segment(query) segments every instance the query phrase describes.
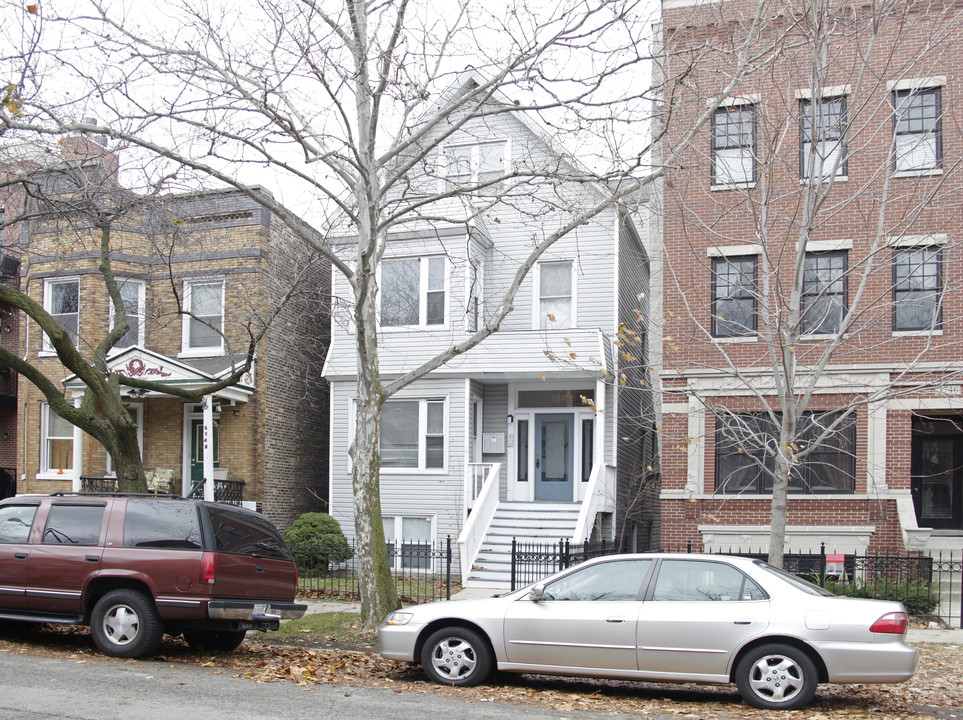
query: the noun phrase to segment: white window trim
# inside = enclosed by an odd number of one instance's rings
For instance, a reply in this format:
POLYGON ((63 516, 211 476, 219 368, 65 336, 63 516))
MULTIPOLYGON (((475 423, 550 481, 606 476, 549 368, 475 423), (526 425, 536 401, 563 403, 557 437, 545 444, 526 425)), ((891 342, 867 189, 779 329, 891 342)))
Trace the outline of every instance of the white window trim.
POLYGON ((746 244, 744 245, 722 246, 714 246, 707 248, 706 253, 707 257, 729 257, 753 255, 760 255, 763 247, 759 244, 746 244))
POLYGON ((943 87, 947 85, 947 76, 933 76, 922 78, 910 78, 892 81, 888 81, 886 85, 886 89, 888 93, 896 91, 915 91, 939 87, 943 87))
MULTIPOLYGON (((224 350, 224 340, 223 335, 219 336, 219 344, 215 346, 209 346, 198 348, 191 348, 189 343, 190 337, 190 327, 191 317, 185 313, 182 317, 182 347, 178 357, 202 357, 222 354, 224 350)), ((191 308, 191 296, 193 285, 221 284, 221 323, 220 332, 224 333, 226 300, 225 285, 224 278, 211 277, 209 278, 196 278, 184 281, 183 286, 182 299, 185 309, 191 308)))
MULTIPOLYGON (((78 292, 78 307, 77 336, 79 341, 81 334, 80 312, 81 310, 81 294, 80 280, 79 276, 63 277, 49 278, 44 280, 43 291, 43 308, 47 313, 52 315, 51 309, 52 289, 53 285, 63 284, 72 282, 77 284, 78 292)), ((56 351, 46 333, 41 332, 42 343, 39 355, 44 356, 52 356, 56 355, 56 351)))
POLYGON ((471 176, 467 183, 470 186, 478 182, 480 151, 480 146, 501 143, 505 143, 505 155, 503 163, 503 174, 509 174, 512 169, 512 137, 494 137, 492 138, 481 138, 463 142, 454 142, 445 144, 438 155, 438 167, 439 185, 438 190, 443 193, 449 186, 447 152, 449 148, 461 148, 472 147, 471 176))
POLYGON ((436 561, 433 557, 428 558, 430 567, 424 569, 416 568, 402 568, 400 550, 403 543, 413 538, 404 538, 402 534, 403 530, 404 519, 428 520, 430 526, 428 543, 431 548, 435 546, 437 522, 437 516, 433 514, 393 514, 382 512, 382 524, 386 518, 394 519, 395 531, 393 538, 385 537, 386 542, 395 544, 397 554, 392 563, 392 572, 404 571, 411 572, 434 573, 436 561))
POLYGON ((815 97, 824 98, 829 98, 852 95, 852 85, 845 85, 820 87, 818 94, 814 93, 812 88, 804 88, 795 90, 795 98, 798 100, 811 100, 815 97))
MULTIPOLYGON (((466 332, 471 332, 473 311, 472 302, 474 296, 478 301, 478 319, 475 331, 484 325, 485 320, 484 305, 484 285, 485 265, 484 258, 474 257, 466 264, 465 277, 465 319, 464 326, 466 332), (473 294, 472 274, 474 269, 475 276, 475 285, 473 294)), ((447 310, 450 303, 446 302, 446 321, 447 319, 447 310)))
POLYGON ((575 260, 563 258, 541 260, 536 265, 534 274, 533 291, 533 301, 532 326, 535 331, 563 330, 578 328, 578 316, 577 312, 578 304, 578 274, 575 260), (557 326, 541 327, 541 305, 540 282, 541 268, 544 263, 569 262, 571 267, 571 321, 568 327, 557 326))
MULTIPOLYGON (((117 281, 118 286, 125 285, 130 285, 138 288, 138 298, 137 337, 134 345, 143 346, 145 339, 145 332, 146 284, 143 280, 135 279, 118 278, 117 281)), ((115 313, 113 304, 108 297, 109 315, 109 327, 112 331, 115 326, 115 313)))
POLYGON ((805 252, 829 252, 850 251, 854 248, 852 239, 838 239, 840 240, 818 241, 810 241, 806 243, 805 252))
POLYGON ((379 288, 378 301, 378 327, 383 332, 408 331, 415 328, 431 330, 448 328, 450 324, 452 302, 451 298, 450 283, 451 264, 448 256, 441 252, 432 254, 428 253, 414 256, 394 256, 384 258, 377 271, 377 276, 379 288), (385 326, 381 324, 381 303, 383 299, 382 286, 382 272, 385 262, 411 259, 419 260, 419 318, 417 324, 409 325, 393 325, 385 326), (445 301, 444 318, 441 324, 427 325, 427 300, 430 259, 441 258, 444 263, 444 289, 445 301))
POLYGON ((749 95, 732 96, 726 98, 717 104, 715 98, 706 99, 706 106, 710 108, 715 107, 732 107, 746 105, 759 105, 762 97, 758 94, 747 94, 749 95))
MULTIPOLYGON (((394 395, 385 404, 395 401, 419 402, 418 423, 418 463, 416 467, 380 467, 380 475, 402 475, 416 473, 420 475, 446 475, 449 471, 449 452, 451 436, 450 431, 450 399, 448 395, 438 395, 431 394, 414 396, 402 395, 394 395), (426 468, 427 442, 427 402, 442 402, 444 412, 443 425, 444 429, 443 440, 443 457, 442 468, 426 468)), ((354 420, 352 419, 349 446, 354 440, 354 420)), ((352 399, 351 408, 353 418, 356 407, 356 399, 352 399)))
POLYGON ((945 246, 949 240, 947 234, 933 234, 931 235, 906 235, 893 237, 889 239, 889 245, 893 247, 916 247, 939 246, 945 246))
MULTIPOLYGON (((40 441, 40 462, 36 478, 48 480, 71 480, 74 476, 74 468, 53 468, 50 464, 48 445, 49 413, 53 412, 48 403, 40 403, 40 422, 41 426, 40 441)), ((78 459, 74 457, 73 461, 75 465, 78 459)), ((73 432, 70 438, 73 443, 73 432)))

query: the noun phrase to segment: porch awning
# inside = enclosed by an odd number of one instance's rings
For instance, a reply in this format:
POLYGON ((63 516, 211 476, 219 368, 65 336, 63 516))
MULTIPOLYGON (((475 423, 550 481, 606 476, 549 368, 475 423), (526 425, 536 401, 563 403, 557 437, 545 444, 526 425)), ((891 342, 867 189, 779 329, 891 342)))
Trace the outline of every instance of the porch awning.
MULTIPOLYGON (((112 372, 189 390, 199 388, 222 379, 232 373, 236 367, 243 366, 245 355, 225 355, 201 358, 177 359, 137 346, 124 349, 109 357, 107 363, 108 369, 112 372)), ((245 403, 254 392, 254 367, 238 383, 213 394, 218 397, 245 403)), ((86 386, 76 374, 63 379, 64 388, 79 394, 86 386)), ((145 392, 130 387, 132 397, 168 397, 163 392, 145 392)))

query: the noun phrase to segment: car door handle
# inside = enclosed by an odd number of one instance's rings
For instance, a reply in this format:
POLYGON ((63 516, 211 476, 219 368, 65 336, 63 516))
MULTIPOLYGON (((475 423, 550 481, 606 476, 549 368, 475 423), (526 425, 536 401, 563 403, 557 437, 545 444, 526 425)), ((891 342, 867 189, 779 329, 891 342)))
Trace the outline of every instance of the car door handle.
POLYGON ((85 562, 90 563, 99 563, 101 558, 97 555, 85 555, 85 562))
POLYGON ((25 553, 15 553, 14 558, 17 560, 26 560, 29 554, 25 553))
POLYGON ((734 619, 733 624, 738 625, 750 625, 754 622, 750 619, 742 619, 740 620, 735 620, 734 619))
POLYGON ((608 623, 623 623, 627 621, 627 619, 622 617, 613 617, 611 618, 607 618, 606 621, 608 623))
POLYGON ((264 567, 262 566, 255 566, 255 572, 258 573, 263 573, 264 571, 264 567))

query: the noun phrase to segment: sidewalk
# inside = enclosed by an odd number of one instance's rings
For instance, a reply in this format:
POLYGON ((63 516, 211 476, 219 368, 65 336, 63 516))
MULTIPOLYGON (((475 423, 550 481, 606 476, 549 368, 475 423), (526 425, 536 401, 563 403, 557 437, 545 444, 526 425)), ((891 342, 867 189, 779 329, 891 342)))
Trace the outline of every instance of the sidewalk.
MULTIPOLYGON (((963 629, 956 628, 946 629, 912 628, 907 633, 906 641, 913 644, 924 643, 942 643, 963 645, 963 629)), ((298 598, 297 602, 305 602, 308 606, 306 614, 330 612, 360 612, 360 603, 349 601, 340 601, 320 600, 316 598, 298 598)), ((453 596, 452 600, 457 600, 489 597, 502 591, 497 589, 475 588, 469 588, 462 591, 453 596)))

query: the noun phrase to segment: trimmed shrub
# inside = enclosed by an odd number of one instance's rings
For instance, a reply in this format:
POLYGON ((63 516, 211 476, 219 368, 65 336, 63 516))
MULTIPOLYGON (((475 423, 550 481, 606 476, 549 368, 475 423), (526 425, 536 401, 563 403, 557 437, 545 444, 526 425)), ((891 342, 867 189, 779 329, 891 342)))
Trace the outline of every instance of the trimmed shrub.
POLYGON ((338 521, 326 513, 311 512, 300 515, 293 525, 284 532, 284 537, 293 554, 301 576, 306 577, 321 575, 327 572, 329 565, 343 562, 353 555, 338 521))
POLYGON ((925 616, 933 612, 939 604, 939 598, 933 587, 932 583, 919 580, 903 580, 899 581, 878 578, 869 582, 859 581, 843 583, 827 579, 825 588, 838 595, 861 598, 899 601, 905 606, 908 614, 915 616, 925 616))

